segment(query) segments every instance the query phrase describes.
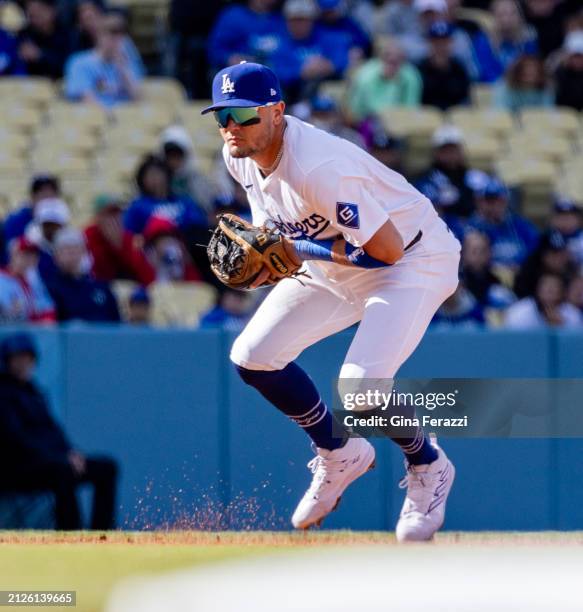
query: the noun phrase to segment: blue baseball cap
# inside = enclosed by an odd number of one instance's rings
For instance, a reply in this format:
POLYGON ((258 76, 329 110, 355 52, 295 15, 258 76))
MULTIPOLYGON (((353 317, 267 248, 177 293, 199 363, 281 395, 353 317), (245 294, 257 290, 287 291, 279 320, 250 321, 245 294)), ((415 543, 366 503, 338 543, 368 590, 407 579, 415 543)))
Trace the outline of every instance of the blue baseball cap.
POLYGON ((204 109, 201 115, 224 107, 240 107, 247 108, 267 105, 281 101, 282 97, 280 83, 274 72, 269 68, 261 64, 249 62, 242 62, 219 71, 214 78, 212 88, 212 105, 204 109))
POLYGON ((439 39, 448 38, 452 36, 453 32, 453 28, 451 24, 447 22, 443 21, 437 21, 432 24, 429 29, 428 34, 429 38, 435 39, 439 39))
POLYGON ((509 192, 507 187, 503 182, 496 178, 491 178, 482 188, 478 190, 478 195, 483 198, 488 199, 501 198, 505 198, 509 196, 509 192))

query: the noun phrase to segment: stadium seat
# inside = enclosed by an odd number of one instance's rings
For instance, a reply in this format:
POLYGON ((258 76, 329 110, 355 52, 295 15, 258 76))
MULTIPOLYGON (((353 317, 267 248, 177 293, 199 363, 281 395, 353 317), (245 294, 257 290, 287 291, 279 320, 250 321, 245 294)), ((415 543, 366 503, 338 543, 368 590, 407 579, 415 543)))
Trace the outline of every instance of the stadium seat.
POLYGON ((153 308, 152 314, 154 323, 163 326, 175 326, 196 327, 202 314, 209 310, 215 303, 216 291, 212 286, 205 283, 154 283, 151 287, 150 294, 152 298, 153 308))
POLYGON ((150 77, 145 79, 142 85, 142 94, 145 103, 149 103, 157 105, 170 105, 175 110, 185 103, 186 98, 186 94, 183 87, 180 82, 172 78, 154 77, 150 77))
POLYGON ((472 104, 474 108, 483 109, 489 109, 492 107, 493 95, 493 86, 490 84, 472 84, 470 93, 472 104))
POLYGON ((500 160, 496 163, 496 169, 501 178, 510 186, 519 186, 522 197, 522 213, 535 222, 542 225, 546 222, 551 211, 550 203, 559 186, 559 179, 558 166, 547 160, 537 159, 526 159, 524 150, 521 156, 510 157, 500 160))
POLYGON ((514 132, 508 139, 507 146, 511 156, 519 158, 526 155, 531 158, 538 158, 556 163, 559 163, 571 157, 574 153, 572 143, 560 136, 556 136, 544 131, 538 133, 528 132, 514 132))
POLYGON ((105 154, 110 154, 120 156, 142 155, 148 152, 155 151, 158 147, 158 138, 155 132, 146 130, 136 127, 132 124, 116 124, 104 132, 104 143, 105 154))
POLYGON ((78 103, 71 103, 59 101, 49 107, 48 116, 51 123, 56 124, 74 124, 80 127, 82 126, 91 131, 100 132, 106 125, 108 121, 107 115, 102 108, 92 104, 78 103))
POLYGON ((0 81, 0 103, 3 105, 17 105, 21 107, 30 107, 40 109, 44 109, 56 96, 56 90, 51 80, 39 77, 3 77, 0 81))
POLYGON ((499 140, 489 135, 478 132, 464 133, 464 146, 469 164, 473 168, 479 169, 488 172, 492 172, 496 161, 501 154, 502 146, 499 140))
POLYGON ((13 100, 4 98, 0 95, 0 116, 2 119, 2 125, 11 128, 15 131, 20 131, 30 133, 41 123, 41 113, 36 109, 15 104, 13 100))
POLYGON ((580 120, 579 113, 573 109, 558 107, 551 109, 525 109, 520 114, 520 122, 523 130, 538 136, 549 134, 571 138, 575 138, 580 127, 580 120))
POLYGON ((37 150, 42 149, 49 149, 53 154, 56 150, 61 153, 66 152, 72 155, 78 154, 82 157, 90 157, 95 154, 98 142, 95 132, 91 132, 74 124, 68 125, 64 124, 54 125, 51 124, 36 131, 34 138, 37 150))
POLYGON ((155 104, 139 103, 137 104, 127 104, 121 105, 113 109, 112 115, 116 124, 120 125, 130 125, 148 131, 156 132, 173 121, 176 113, 173 109, 161 103, 155 104))
POLYGON ((483 109, 478 109, 470 107, 458 107, 449 110, 447 117, 449 121, 463 130, 466 134, 478 132, 484 133, 499 138, 504 138, 514 129, 514 123, 511 114, 505 110, 483 109))

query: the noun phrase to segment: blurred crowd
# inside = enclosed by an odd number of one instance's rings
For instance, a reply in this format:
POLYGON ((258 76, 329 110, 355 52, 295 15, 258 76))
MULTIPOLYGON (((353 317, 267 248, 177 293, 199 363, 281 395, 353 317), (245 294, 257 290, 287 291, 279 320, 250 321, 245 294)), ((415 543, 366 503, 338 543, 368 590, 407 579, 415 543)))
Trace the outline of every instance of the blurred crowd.
MULTIPOLYGON (((382 163, 402 173, 428 198, 463 245, 459 287, 436 314, 434 327, 485 327, 532 328, 548 326, 583 328, 583 202, 557 196, 547 207, 552 211, 543 227, 522 216, 520 195, 497 178, 471 167, 464 148, 465 136, 456 126, 443 125, 433 134, 430 166, 412 175, 404 162, 403 144, 377 117, 388 108, 426 105, 444 109, 471 103, 470 92, 475 83, 493 86, 492 106, 516 112, 524 108, 559 106, 583 110, 583 9, 580 0, 433 0, 253 0, 237 3, 171 0, 160 58, 145 65, 132 39, 127 14, 95 0, 23 0, 24 27, 14 35, 0 29, 0 75, 39 75, 61 81, 65 98, 108 107, 140 99, 142 80, 147 73, 177 77, 192 98, 208 98, 212 73, 220 67, 244 60, 265 62, 277 72, 285 91, 289 112, 365 148, 382 163), (322 91, 322 82, 348 80, 347 103, 343 106, 322 91)), ((208 267, 204 248, 218 213, 249 214, 245 193, 225 172, 219 155, 212 173, 203 174, 196 165, 196 144, 182 127, 172 126, 161 134, 158 148, 142 160, 135 174, 135 196, 132 200, 106 192, 95 198, 93 222, 83 228, 75 227, 57 176, 42 173, 31 178, 29 199, 1 222, 0 318, 4 323, 25 321, 46 323, 76 320, 148 324, 151 320, 151 287, 155 284, 177 282, 213 284, 217 291, 217 304, 201 318, 200 326, 242 327, 262 296, 226 291, 217 284, 208 267), (122 310, 111 284, 118 280, 135 281, 136 287, 122 310)))

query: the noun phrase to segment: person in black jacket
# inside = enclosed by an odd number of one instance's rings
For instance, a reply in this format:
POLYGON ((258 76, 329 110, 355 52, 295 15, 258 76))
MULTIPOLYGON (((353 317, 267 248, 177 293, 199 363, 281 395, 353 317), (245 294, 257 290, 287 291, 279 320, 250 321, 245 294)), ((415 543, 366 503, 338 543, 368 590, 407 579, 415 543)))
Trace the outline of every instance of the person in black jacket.
POLYGON ((74 448, 60 426, 51 415, 45 398, 31 378, 37 361, 37 352, 32 338, 27 334, 14 334, 5 338, 0 345, 0 461, 3 467, 0 471, 0 492, 15 492, 51 491, 55 495, 56 527, 60 530, 76 530, 82 528, 76 489, 81 483, 91 483, 94 488, 91 528, 101 530, 114 528, 117 464, 112 458, 99 456, 87 456, 74 448))
POLYGON ((422 103, 445 110, 452 106, 466 103, 469 99, 470 85, 470 79, 463 64, 453 56, 452 41, 453 28, 448 22, 435 22, 430 28, 428 34, 430 45, 430 52, 427 58, 420 63, 419 68, 423 81, 422 103))
POLYGON ((57 80, 63 76, 63 68, 70 49, 70 42, 69 33, 58 24, 56 4, 54 0, 27 0, 26 7, 27 24, 18 34, 19 56, 26 66, 26 70, 29 75, 46 77, 57 80))

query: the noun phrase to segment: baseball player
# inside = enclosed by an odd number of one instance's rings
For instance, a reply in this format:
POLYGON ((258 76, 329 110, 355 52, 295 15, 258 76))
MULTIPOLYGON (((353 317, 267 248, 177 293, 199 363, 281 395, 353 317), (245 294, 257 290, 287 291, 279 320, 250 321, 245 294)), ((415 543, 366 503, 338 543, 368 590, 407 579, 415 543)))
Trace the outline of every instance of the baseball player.
MULTIPOLYGON (((212 103, 203 113, 213 112, 224 140, 223 157, 229 172, 246 190, 255 226, 275 227, 283 237, 283 257, 307 274, 278 281, 273 275, 273 266, 264 266, 249 287, 276 284, 231 348, 231 358, 243 379, 307 432, 318 454, 307 464, 313 473, 312 483, 291 517, 294 528, 307 528, 318 523, 335 508, 346 487, 374 465, 375 449, 366 439, 348 435, 334 420, 310 378, 294 361, 305 348, 360 321, 359 326, 340 370, 340 386, 384 380, 389 386, 400 367, 416 348, 438 307, 457 288, 460 245, 438 216, 431 203, 402 177, 351 143, 287 115, 276 75, 264 65, 244 62, 219 71, 213 80, 212 103)), ((393 437, 405 455, 407 494, 396 529, 399 541, 428 540, 443 525, 446 501, 454 478, 454 468, 442 449, 417 426, 408 437, 393 437)), ((285 271, 287 263, 278 266, 285 271)))

